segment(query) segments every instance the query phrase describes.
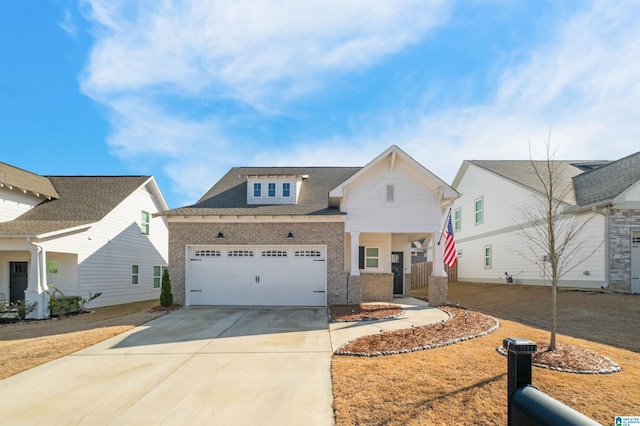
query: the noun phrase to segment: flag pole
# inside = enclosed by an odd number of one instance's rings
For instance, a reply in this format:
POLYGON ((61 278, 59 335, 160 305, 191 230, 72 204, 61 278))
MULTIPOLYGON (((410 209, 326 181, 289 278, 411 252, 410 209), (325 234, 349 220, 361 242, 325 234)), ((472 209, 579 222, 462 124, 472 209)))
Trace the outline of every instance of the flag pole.
POLYGON ((449 208, 449 211, 446 220, 445 220, 443 228, 441 232, 439 240, 437 244, 438 245, 440 245, 442 238, 443 232, 444 234, 444 229, 447 227, 448 221, 451 215, 451 208, 449 208))

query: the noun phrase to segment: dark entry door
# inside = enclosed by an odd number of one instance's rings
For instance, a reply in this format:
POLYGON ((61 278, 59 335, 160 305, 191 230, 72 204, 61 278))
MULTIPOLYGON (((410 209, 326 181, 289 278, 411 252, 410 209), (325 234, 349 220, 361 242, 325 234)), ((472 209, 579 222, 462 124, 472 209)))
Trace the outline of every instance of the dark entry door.
POLYGON ((10 262, 10 275, 9 279, 10 295, 10 302, 14 302, 25 299, 25 290, 27 289, 28 279, 28 262, 10 262))
POLYGON ((403 262, 403 252, 392 252, 392 271, 394 275, 393 294, 403 294, 403 269, 404 271, 403 262))

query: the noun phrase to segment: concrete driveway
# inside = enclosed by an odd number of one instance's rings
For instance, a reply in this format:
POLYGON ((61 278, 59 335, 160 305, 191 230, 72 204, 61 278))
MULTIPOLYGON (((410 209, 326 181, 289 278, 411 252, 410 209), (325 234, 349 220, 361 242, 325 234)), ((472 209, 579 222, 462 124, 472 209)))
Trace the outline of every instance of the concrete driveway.
POLYGON ((325 308, 201 307, 188 307, 157 319, 133 330, 86 349, 3 380, 0 389, 0 409, 3 424, 35 424, 138 425, 142 424, 191 425, 332 425, 333 421, 330 369, 332 350, 325 308))

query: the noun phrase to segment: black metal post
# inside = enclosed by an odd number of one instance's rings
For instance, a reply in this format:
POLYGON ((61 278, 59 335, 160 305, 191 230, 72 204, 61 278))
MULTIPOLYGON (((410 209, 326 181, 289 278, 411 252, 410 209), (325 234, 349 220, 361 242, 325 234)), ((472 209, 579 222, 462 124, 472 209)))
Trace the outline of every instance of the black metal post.
POLYGON ((519 387, 532 384, 532 376, 531 372, 532 366, 532 354, 536 352, 537 346, 534 342, 521 338, 508 338, 503 340, 503 348, 507 351, 508 363, 508 425, 512 425, 512 407, 511 400, 514 393, 519 387))

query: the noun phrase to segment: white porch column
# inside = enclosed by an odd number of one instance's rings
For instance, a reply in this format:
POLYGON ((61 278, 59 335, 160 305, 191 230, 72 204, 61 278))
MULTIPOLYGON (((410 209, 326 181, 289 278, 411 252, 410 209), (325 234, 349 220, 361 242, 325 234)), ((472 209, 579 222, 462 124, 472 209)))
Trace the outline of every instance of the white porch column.
POLYGON ((350 254, 350 260, 351 258, 350 267, 350 275, 355 276, 360 276, 359 269, 359 238, 360 232, 350 232, 351 247, 350 254))
POLYGON ((434 233, 432 238, 433 242, 432 246, 433 252, 433 271, 432 275, 439 277, 445 277, 447 276, 444 270, 443 255, 444 257, 444 237, 440 240, 440 236, 438 233, 434 233), (438 244, 439 239, 441 244, 438 244))
POLYGON ((48 317, 48 299, 45 292, 48 288, 46 281, 46 252, 43 248, 32 243, 30 267, 28 277, 28 284, 25 293, 26 303, 30 304, 36 302, 37 304, 35 310, 27 316, 30 318, 37 318, 39 319, 48 317))

